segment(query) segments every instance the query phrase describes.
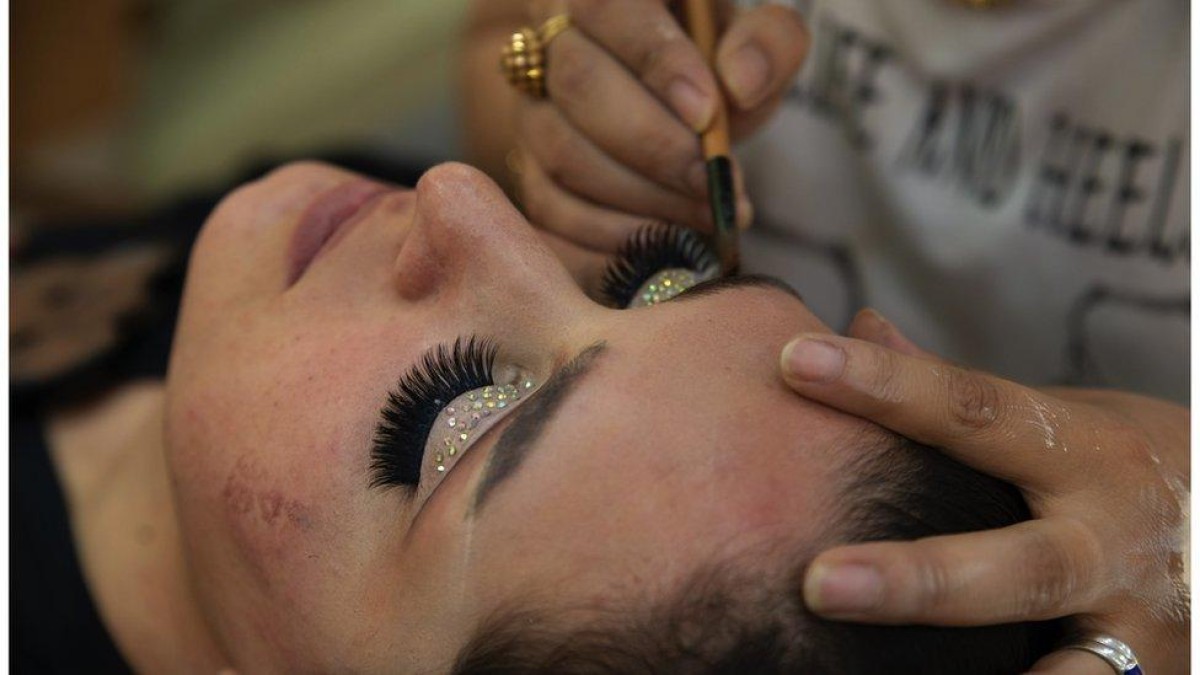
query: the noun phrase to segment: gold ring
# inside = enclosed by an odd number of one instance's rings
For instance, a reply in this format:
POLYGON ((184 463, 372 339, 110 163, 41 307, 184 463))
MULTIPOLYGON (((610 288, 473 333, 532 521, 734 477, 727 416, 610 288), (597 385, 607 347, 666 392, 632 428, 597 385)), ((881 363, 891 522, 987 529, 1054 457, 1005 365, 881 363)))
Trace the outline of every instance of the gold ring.
POLYGON ((547 46, 558 35, 567 29, 571 27, 571 22, 568 14, 563 13, 554 16, 546 20, 538 29, 538 36, 542 43, 543 48, 547 46))
POLYGON ((534 98, 542 99, 546 97, 546 77, 547 65, 545 50, 553 39, 571 26, 569 15, 559 13, 546 21, 536 30, 525 26, 511 35, 508 44, 503 48, 500 63, 502 72, 511 85, 534 98))

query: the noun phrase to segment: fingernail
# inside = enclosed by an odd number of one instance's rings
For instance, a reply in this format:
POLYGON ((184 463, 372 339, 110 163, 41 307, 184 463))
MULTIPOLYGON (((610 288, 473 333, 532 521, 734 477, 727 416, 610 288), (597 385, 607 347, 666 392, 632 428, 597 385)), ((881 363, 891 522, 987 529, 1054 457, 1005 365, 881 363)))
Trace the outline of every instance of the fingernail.
POLYGON ((687 79, 680 77, 672 81, 667 90, 668 99, 672 107, 682 120, 690 126, 698 133, 708 128, 713 114, 713 103, 697 86, 687 79))
POLYGON ((871 308, 863 309, 863 316, 869 319, 873 336, 878 340, 882 340, 887 334, 892 325, 878 312, 871 308))
POLYGON ((840 348, 818 339, 802 338, 790 342, 784 349, 782 359, 785 371, 799 379, 815 382, 827 382, 837 379, 843 371, 846 356, 840 348))
POLYGON ((693 163, 688 170, 688 174, 687 178, 688 186, 694 196, 702 199, 707 198, 708 191, 707 186, 708 175, 706 163, 702 160, 693 163))
POLYGON ((870 309, 868 310, 878 322, 881 330, 886 333, 890 333, 899 335, 899 329, 888 319, 876 310, 874 309, 870 309))
POLYGON ((765 52, 754 43, 750 43, 736 50, 723 64, 722 76, 740 108, 746 109, 755 106, 764 95, 770 72, 770 65, 765 52))
POLYGON ((832 567, 815 563, 806 576, 804 586, 804 596, 806 605, 813 611, 824 614, 854 613, 869 609, 878 605, 883 593, 883 578, 873 567, 861 564, 848 564, 832 567))
POLYGON ((905 353, 920 352, 919 348, 910 340, 891 322, 876 310, 868 309, 867 311, 876 323, 875 330, 875 338, 878 343, 891 349, 905 353))

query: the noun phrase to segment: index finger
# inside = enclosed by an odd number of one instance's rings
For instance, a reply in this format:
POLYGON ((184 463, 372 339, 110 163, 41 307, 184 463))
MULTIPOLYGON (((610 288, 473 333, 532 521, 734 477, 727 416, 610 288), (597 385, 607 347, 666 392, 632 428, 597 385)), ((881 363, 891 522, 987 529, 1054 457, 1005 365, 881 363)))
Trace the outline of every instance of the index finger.
POLYGON ((687 124, 698 132, 707 129, 716 110, 719 89, 714 76, 698 49, 666 6, 666 0, 568 0, 567 7, 573 24, 596 42, 608 50, 687 124))
POLYGON ((805 574, 804 595, 809 608, 826 618, 887 624, 984 625, 1055 618, 1091 609, 1097 577, 1101 574, 1103 550, 1087 530, 1070 519, 1025 521, 1001 529, 929 537, 912 541, 874 542, 844 546, 820 553, 805 574))
POLYGON ((852 414, 863 417, 921 443, 942 449, 949 455, 977 469, 1029 489, 1061 492, 1094 474, 1094 464, 1103 458, 1092 450, 1095 444, 1089 420, 1072 418, 1074 410, 1064 402, 1001 378, 901 354, 869 342, 815 333, 792 341, 784 350, 781 364, 786 382, 800 394, 852 414))

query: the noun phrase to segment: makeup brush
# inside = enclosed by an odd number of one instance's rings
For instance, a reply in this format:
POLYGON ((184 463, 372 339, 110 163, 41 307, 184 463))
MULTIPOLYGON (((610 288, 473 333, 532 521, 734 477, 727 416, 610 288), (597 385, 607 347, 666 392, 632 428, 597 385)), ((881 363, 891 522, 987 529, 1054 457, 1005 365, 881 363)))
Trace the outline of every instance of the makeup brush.
MULTIPOLYGON (((715 248, 721 263, 722 273, 727 275, 736 273, 739 266, 739 246, 736 222, 736 203, 730 156, 730 139, 728 114, 723 97, 719 95, 716 112, 708 128, 701 133, 701 144, 706 161, 709 199, 715 230, 715 248)), ((715 70, 716 60, 717 22, 713 0, 686 0, 685 17, 689 34, 706 60, 715 70)))

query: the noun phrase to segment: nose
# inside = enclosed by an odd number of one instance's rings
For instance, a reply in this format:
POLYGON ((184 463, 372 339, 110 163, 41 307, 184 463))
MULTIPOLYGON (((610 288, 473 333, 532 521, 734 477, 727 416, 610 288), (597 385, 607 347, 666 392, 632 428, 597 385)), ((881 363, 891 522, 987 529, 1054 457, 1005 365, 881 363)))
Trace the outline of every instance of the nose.
POLYGON ((394 270, 395 285, 401 297, 412 303, 453 298, 480 306, 568 311, 569 304, 587 300, 570 275, 500 188, 482 172, 463 164, 447 163, 428 170, 417 183, 414 222, 397 257, 394 270))

